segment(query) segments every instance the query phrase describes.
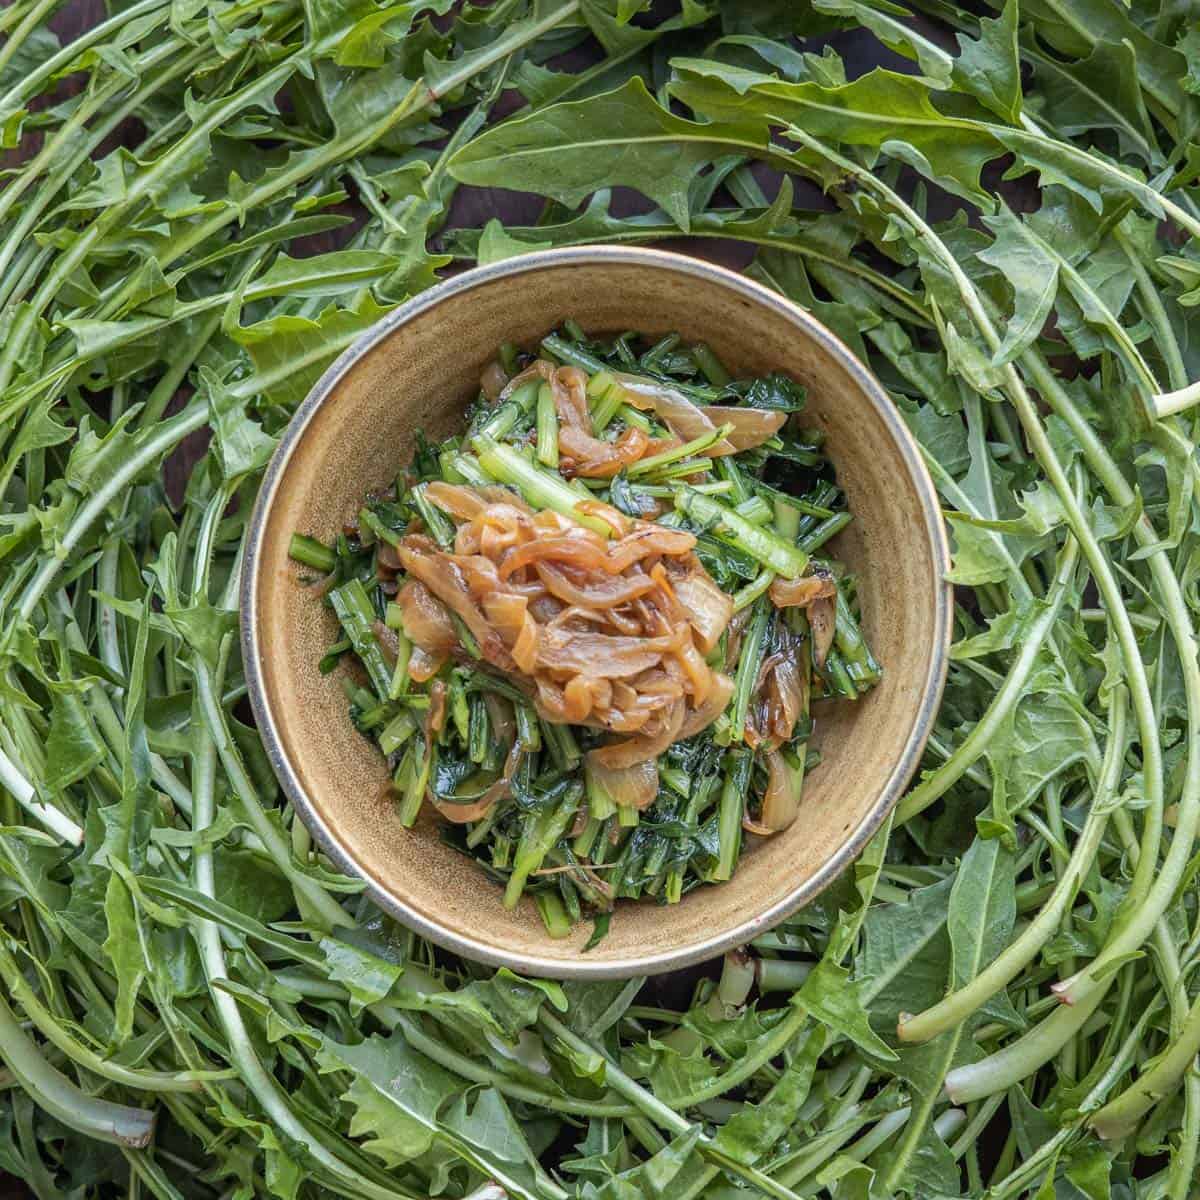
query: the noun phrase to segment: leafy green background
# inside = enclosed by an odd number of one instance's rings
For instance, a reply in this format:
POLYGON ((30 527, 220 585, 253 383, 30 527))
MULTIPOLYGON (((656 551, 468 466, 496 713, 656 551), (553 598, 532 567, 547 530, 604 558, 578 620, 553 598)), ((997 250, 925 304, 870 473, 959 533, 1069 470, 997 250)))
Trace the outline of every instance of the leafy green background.
POLYGON ((150 0, 112 7, 69 51, 58 48, 72 15, 49 0, 22 0, 0 11, 0 144, 8 154, 0 195, 0 1025, 0 1166, 38 1195, 249 1196, 650 1197, 1188 1197, 1195 1192, 1200 1119, 1196 826, 1200 823, 1200 680, 1193 620, 1200 603, 1193 380, 1200 378, 1197 146, 1200 28, 1187 0, 1028 0, 989 7, 920 0, 917 15, 889 1, 503 0, 487 8, 358 0, 150 0), (960 604, 951 680, 920 778, 859 864, 817 902, 724 963, 678 978, 581 987, 529 981, 449 959, 381 916, 322 861, 279 792, 245 712, 233 607, 246 514, 280 428, 326 363, 379 315, 460 264, 597 239, 713 248, 817 314, 875 369, 917 435, 948 512, 960 604))

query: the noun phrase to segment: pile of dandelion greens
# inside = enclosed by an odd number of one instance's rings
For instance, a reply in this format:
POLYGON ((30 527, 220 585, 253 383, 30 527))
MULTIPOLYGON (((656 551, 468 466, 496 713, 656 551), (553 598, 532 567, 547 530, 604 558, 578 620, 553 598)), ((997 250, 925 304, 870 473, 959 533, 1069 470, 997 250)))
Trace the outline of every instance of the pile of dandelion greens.
POLYGON ((1140 0, 1011 0, 1000 10, 917 0, 918 13, 884 0, 683 0, 501 0, 489 7, 345 0, 139 0, 60 47, 53 0, 18 0, 0 13, 0 144, 13 151, 0 188, 0 593, 3 669, 0 691, 0 1165, 40 1195, 452 1197, 1015 1196, 1186 1198, 1194 1191, 1200 1127, 1196 824, 1200 816, 1200 682, 1194 624, 1200 604, 1194 402, 1200 398, 1200 213, 1196 192, 1200 34, 1189 6, 1140 0), (813 311, 877 372, 920 441, 952 526, 959 623, 948 689, 920 777, 853 871, 819 900, 714 970, 664 981, 558 986, 451 960, 382 916, 322 860, 279 792, 246 714, 235 608, 245 521, 277 434, 322 367, 377 317, 454 266, 548 245, 683 237, 742 243, 751 274, 813 311), (461 186, 513 188, 546 199, 527 225, 450 229, 461 186), (841 31, 891 64, 848 80, 841 31))
POLYGON ((817 431, 800 427, 806 391, 784 374, 735 381, 707 345, 682 346, 680 336, 591 338, 572 319, 530 351, 504 344, 454 436, 432 446, 418 430, 416 451, 328 545, 297 531, 289 552, 335 615, 340 635, 319 660, 322 674, 349 660, 358 670, 341 674, 354 727, 375 744, 393 774, 396 820, 411 828, 428 801, 446 821, 444 836, 504 886, 503 904, 512 909, 529 892, 551 937, 564 938, 586 913, 596 920, 590 948, 606 934, 616 900, 652 897, 673 904, 698 884, 728 881, 744 848, 743 829, 765 838, 788 828, 802 811, 804 776, 821 758, 809 745, 823 700, 857 700, 882 674, 859 628, 852 576, 813 556, 852 520, 817 431), (685 711, 682 697, 666 708, 664 688, 689 686, 677 655, 649 667, 639 647, 682 631, 701 677, 686 730, 654 738, 642 714, 636 738, 663 744, 616 771, 596 763, 604 745, 632 746, 630 713, 611 701, 617 686, 632 694, 649 673, 651 724, 685 711), (474 505, 517 538, 522 520, 547 554, 537 571, 557 571, 546 591, 535 571, 507 596, 509 547, 490 556, 469 532, 474 505), (664 530, 694 542, 694 552, 637 562, 635 576, 605 575, 553 554, 625 546, 625 534, 652 553, 664 530), (549 626, 591 636, 582 668, 535 675, 540 662, 529 595, 547 608, 549 626), (498 636, 492 614, 498 597, 519 609, 531 646, 518 664, 517 637, 482 647, 477 629, 498 636), (406 573, 400 557, 410 546, 445 579, 446 594, 406 573), (588 425, 561 429, 559 405, 571 414, 564 374, 578 386, 588 425), (606 698, 568 713, 561 687, 568 681, 606 698), (671 432, 675 413, 706 428, 686 442, 671 432), (628 383, 661 396, 658 414, 643 411, 628 383), (615 606, 625 613, 616 629, 596 610, 615 606), (713 424, 724 415, 744 423, 735 448, 732 424, 713 424), (469 604, 471 626, 446 601, 469 604), (540 534, 531 526, 539 511, 551 518, 540 534), (615 605, 617 580, 632 598, 615 605), (629 630, 651 621, 638 644, 629 630))

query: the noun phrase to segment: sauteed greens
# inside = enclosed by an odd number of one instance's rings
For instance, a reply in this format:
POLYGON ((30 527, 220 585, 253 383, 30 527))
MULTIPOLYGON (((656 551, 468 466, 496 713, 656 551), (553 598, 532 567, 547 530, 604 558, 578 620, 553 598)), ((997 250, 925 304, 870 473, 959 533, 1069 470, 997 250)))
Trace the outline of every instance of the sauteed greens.
POLYGON ((730 879, 747 833, 762 838, 790 827, 801 807, 804 774, 820 760, 809 743, 822 699, 854 700, 881 675, 858 626, 853 579, 816 555, 851 519, 817 433, 801 425, 805 391, 784 374, 734 381, 707 345, 685 346, 679 336, 590 339, 570 320, 531 354, 506 345, 486 370, 465 431, 435 446, 423 442, 386 494, 369 497, 332 546, 295 534, 291 556, 320 575, 313 585, 335 611, 344 635, 321 659, 325 671, 349 655, 361 670, 344 678, 356 727, 375 741, 393 769, 399 821, 412 826, 427 799, 449 826, 448 835, 503 885, 506 906, 530 891, 551 936, 565 936, 584 911, 596 914, 596 937, 603 935, 615 900, 651 896, 672 904, 696 884, 730 879))

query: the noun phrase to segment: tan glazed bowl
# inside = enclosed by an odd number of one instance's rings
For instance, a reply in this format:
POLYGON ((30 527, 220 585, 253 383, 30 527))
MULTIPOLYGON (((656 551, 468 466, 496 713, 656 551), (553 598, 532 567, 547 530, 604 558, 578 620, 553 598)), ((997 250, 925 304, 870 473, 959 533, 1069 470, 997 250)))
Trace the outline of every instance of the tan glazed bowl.
POLYGON ((944 686, 952 613, 947 542, 936 493, 906 426, 879 384, 834 335, 796 305, 735 273, 683 256, 643 249, 599 246, 534 253, 464 273, 412 299, 369 330, 328 369, 296 414, 270 464, 252 521, 240 604, 245 668, 255 715, 282 786, 326 853, 340 868, 363 877, 375 902, 414 930, 462 956, 549 977, 605 978, 662 972, 710 957, 752 939, 814 897, 854 860, 894 805, 919 762, 944 686), (884 668, 883 682, 857 702, 819 704, 815 741, 824 758, 806 780, 800 820, 770 839, 751 838, 731 882, 696 889, 675 906, 619 901, 607 938, 583 955, 589 921, 564 940, 551 940, 528 897, 511 913, 479 865, 441 842, 436 814, 426 812, 411 831, 398 822, 383 756, 351 724, 339 671, 322 677, 317 660, 338 635, 335 617, 299 580, 304 571, 288 559, 289 538, 297 530, 327 541, 359 510, 365 492, 386 487, 409 458, 417 429, 438 440, 460 429, 462 408, 477 392, 480 373, 505 340, 530 348, 568 316, 594 334, 630 329, 706 341, 737 376, 784 371, 809 389, 804 422, 821 428, 855 520, 833 549, 858 577, 865 633, 884 668))

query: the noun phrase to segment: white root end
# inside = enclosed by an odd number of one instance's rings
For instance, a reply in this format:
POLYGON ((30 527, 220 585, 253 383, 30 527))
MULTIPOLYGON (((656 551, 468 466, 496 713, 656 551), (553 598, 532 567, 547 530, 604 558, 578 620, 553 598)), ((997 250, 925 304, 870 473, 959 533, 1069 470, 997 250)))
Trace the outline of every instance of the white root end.
POLYGON ((1060 981, 1051 985, 1051 991, 1061 1003, 1068 1006, 1072 1006, 1075 1002, 1075 998, 1071 991, 1074 980, 1078 977, 1074 976, 1069 979, 1060 981))
POLYGON ((63 812, 38 800, 34 788, 8 756, 0 749, 0 784, 43 826, 69 845, 80 846, 84 839, 84 830, 63 812))
POLYGON ((1175 391, 1150 396, 1148 403, 1154 417, 1159 420, 1186 410, 1200 402, 1200 380, 1175 391))

